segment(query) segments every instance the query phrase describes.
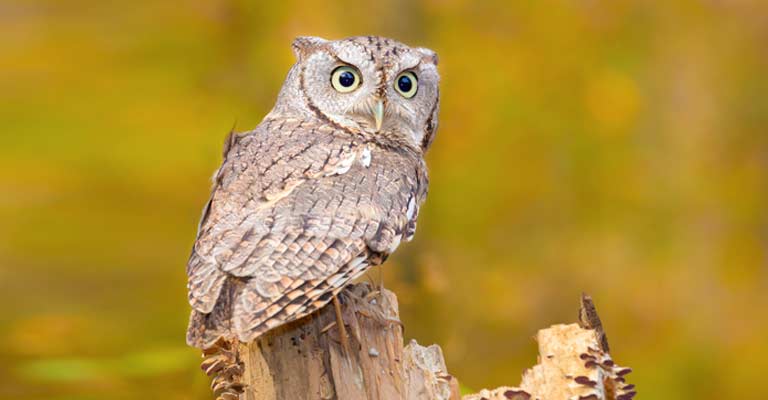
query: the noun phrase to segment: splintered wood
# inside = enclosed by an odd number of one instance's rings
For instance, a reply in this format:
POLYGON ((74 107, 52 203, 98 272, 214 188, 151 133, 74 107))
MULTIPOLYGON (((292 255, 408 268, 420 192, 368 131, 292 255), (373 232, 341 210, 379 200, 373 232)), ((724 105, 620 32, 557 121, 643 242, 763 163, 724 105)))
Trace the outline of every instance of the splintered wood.
POLYGON ((519 387, 503 387, 492 390, 484 390, 476 394, 464 396, 464 400, 631 400, 636 394, 633 384, 626 384, 625 377, 632 369, 616 365, 610 356, 608 342, 591 297, 582 295, 578 324, 556 325, 539 331, 536 337, 539 349, 539 364, 525 371, 519 387))
POLYGON ((236 355, 221 351, 210 350, 204 364, 210 366, 209 358, 216 357, 234 362, 236 366, 221 366, 211 374, 218 383, 215 395, 222 399, 263 400, 369 399, 373 400, 402 399, 414 400, 421 399, 460 400, 457 381, 448 374, 440 348, 436 345, 424 347, 413 341, 404 347, 396 297, 392 292, 375 290, 365 282, 348 287, 340 294, 342 319, 346 326, 348 337, 346 349, 342 344, 334 305, 330 304, 317 313, 269 332, 252 343, 236 345, 239 351, 236 355), (228 374, 221 378, 215 374, 219 371, 242 372, 238 375, 228 374))
MULTIPOLYGON (((269 332, 251 344, 218 343, 215 349, 206 350, 203 368, 213 379, 214 394, 221 400, 356 400, 360 399, 381 400, 399 399, 412 400, 461 400, 457 380, 448 374, 441 349, 436 345, 422 347, 414 340, 404 347, 396 297, 391 292, 374 290, 369 284, 361 283, 349 287, 340 294, 342 318, 347 328, 347 346, 342 346, 335 307, 330 304, 314 315, 286 325, 269 332)), ((585 296, 582 300, 580 324, 556 325, 538 332, 536 339, 539 345, 539 364, 526 371, 519 387, 503 387, 464 396, 463 400, 529 399, 550 400, 628 400, 635 396, 634 386, 625 383, 624 377, 631 369, 616 366, 608 353, 607 341, 591 300, 585 296)))
POLYGON ((513 399, 526 400, 530 399, 597 400, 607 399, 614 400, 629 400, 635 396, 634 385, 626 384, 624 376, 632 370, 616 365, 609 355, 600 349, 598 339, 594 330, 585 329, 576 324, 569 325, 556 325, 538 332, 536 339, 539 344, 539 364, 525 371, 520 387, 502 387, 491 391, 484 390, 476 394, 465 396, 463 400, 506 400, 513 399))

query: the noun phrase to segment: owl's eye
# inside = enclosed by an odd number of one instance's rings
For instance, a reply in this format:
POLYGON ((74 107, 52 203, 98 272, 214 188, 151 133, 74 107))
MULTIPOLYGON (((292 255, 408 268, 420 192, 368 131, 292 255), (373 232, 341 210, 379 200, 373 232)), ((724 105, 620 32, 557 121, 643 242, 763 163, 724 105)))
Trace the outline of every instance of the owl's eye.
POLYGON ((405 71, 400 74, 395 81, 395 87, 396 91, 406 98, 410 98, 414 97, 417 92, 418 86, 418 81, 416 76, 413 72, 405 71))
POLYGON ((352 67, 348 66, 339 66, 331 73, 331 83, 334 89, 341 93, 348 93, 356 89, 360 85, 361 81, 358 71, 352 67))

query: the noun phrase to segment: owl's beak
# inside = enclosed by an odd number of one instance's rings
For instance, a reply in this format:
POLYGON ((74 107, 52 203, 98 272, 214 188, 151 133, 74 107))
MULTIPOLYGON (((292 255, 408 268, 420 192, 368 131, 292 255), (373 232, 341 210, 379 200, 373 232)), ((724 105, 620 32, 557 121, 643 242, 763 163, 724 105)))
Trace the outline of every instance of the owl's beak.
POLYGON ((372 110, 375 123, 376 131, 378 132, 382 125, 384 113, 384 103, 382 99, 377 99, 372 110))

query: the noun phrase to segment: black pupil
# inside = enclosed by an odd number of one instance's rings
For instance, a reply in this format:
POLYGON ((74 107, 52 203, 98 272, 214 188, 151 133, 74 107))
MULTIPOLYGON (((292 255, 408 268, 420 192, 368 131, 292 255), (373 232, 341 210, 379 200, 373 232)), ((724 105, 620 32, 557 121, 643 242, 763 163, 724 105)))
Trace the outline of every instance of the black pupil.
POLYGON ((410 77, 406 76, 401 76, 398 80, 398 86, 399 88, 402 92, 407 93, 412 89, 412 81, 410 77))
POLYGON ((348 87, 352 86, 355 82, 355 78, 354 74, 348 71, 343 71, 339 76, 339 83, 344 87, 348 87))

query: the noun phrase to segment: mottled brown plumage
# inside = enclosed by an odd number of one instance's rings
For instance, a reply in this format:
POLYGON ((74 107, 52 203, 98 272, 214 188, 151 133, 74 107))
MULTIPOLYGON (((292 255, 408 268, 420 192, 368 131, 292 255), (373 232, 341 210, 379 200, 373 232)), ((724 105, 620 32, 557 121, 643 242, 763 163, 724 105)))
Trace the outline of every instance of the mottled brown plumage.
POLYGON ((192 312, 187 338, 188 344, 205 349, 220 338, 250 341, 270 329, 309 314, 326 304, 338 291, 372 265, 383 261, 400 243, 413 237, 419 207, 426 198, 428 181, 423 155, 434 135, 438 105, 436 58, 430 50, 410 48, 384 38, 364 37, 331 42, 316 38, 300 38, 293 42, 298 61, 289 74, 274 109, 254 131, 231 135, 226 144, 223 163, 215 175, 213 192, 203 214, 198 234, 187 268, 189 296, 192 312), (395 99, 392 85, 402 68, 418 72, 421 97, 395 99), (353 93, 336 93, 330 81, 333 70, 341 65, 357 68, 360 87, 353 93), (383 123, 371 115, 370 101, 383 102, 383 123))

